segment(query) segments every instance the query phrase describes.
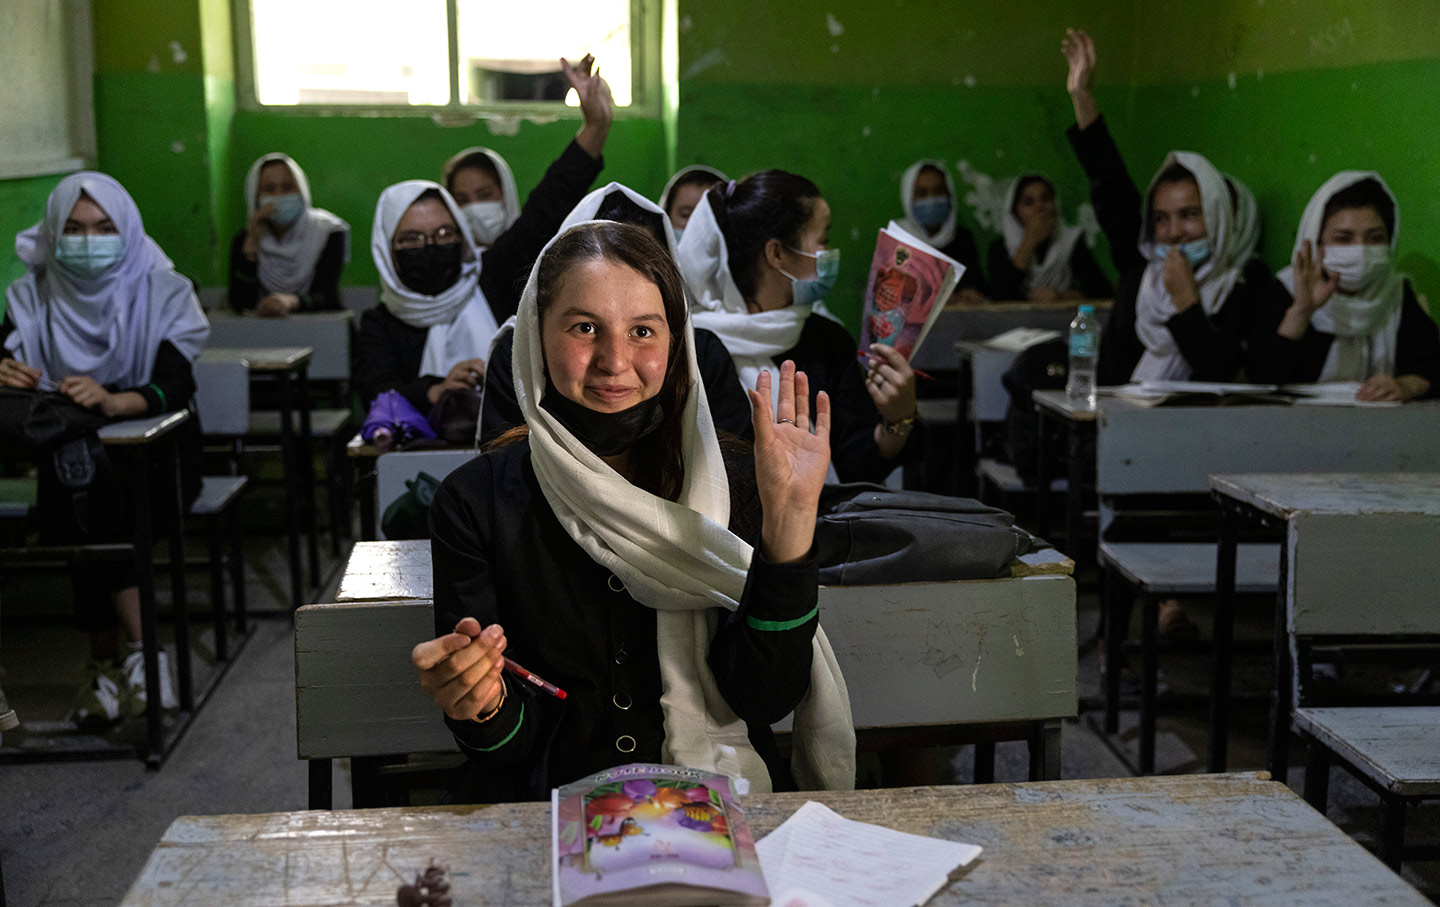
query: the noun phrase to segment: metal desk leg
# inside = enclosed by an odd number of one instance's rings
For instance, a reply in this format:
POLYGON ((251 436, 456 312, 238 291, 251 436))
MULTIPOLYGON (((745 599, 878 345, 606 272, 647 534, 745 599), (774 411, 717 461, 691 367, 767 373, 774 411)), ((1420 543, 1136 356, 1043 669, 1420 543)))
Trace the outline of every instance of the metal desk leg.
POLYGON ((378 539, 375 458, 371 457, 356 457, 353 462, 353 467, 358 474, 353 485, 359 502, 360 522, 360 537, 362 541, 374 541, 378 539))
POLYGON ((222 515, 213 514, 206 519, 207 553, 209 558, 210 588, 212 619, 215 637, 215 655, 218 662, 229 661, 227 630, 225 579, 225 573, 222 562, 224 556, 222 515))
POLYGON ((1236 566, 1239 514, 1228 501, 1222 501, 1219 526, 1213 638, 1213 665, 1210 704, 1210 727, 1208 769, 1211 773, 1224 772, 1227 760, 1230 697, 1232 672, 1236 566))
POLYGON ((1401 868, 1404 845, 1406 808, 1407 804, 1404 799, 1390 794, 1382 794, 1380 812, 1379 858, 1390 868, 1398 873, 1401 868))
POLYGON ((1108 734, 1117 734, 1119 729, 1118 716, 1123 658, 1122 649, 1126 628, 1121 622, 1121 613, 1128 617, 1130 608, 1120 608, 1121 596, 1129 596, 1129 588, 1112 567, 1106 565, 1102 578, 1102 615, 1105 657, 1102 678, 1104 694, 1104 731, 1108 734))
POLYGON ((1053 481, 1050 451, 1046 442, 1048 417, 1045 409, 1036 406, 1038 436, 1037 457, 1037 482, 1038 490, 1035 513, 1036 521, 1036 535, 1048 539, 1050 523, 1050 489, 1053 481))
POLYGON ((1155 771, 1156 720, 1158 673, 1158 601, 1155 595, 1147 592, 1142 596, 1142 621, 1143 671, 1140 716, 1139 769, 1141 775, 1152 775, 1155 771))
MULTIPOLYGON (((164 440, 167 450, 165 461, 168 465, 167 474, 175 520, 169 541, 170 571, 179 703, 182 710, 191 711, 194 706, 189 630, 189 615, 185 584, 184 525, 185 509, 180 470, 178 437, 173 433, 164 440)), ((147 686, 147 702, 159 698, 160 688, 147 686)))
POLYGON ((1029 781, 1059 780, 1061 776, 1061 740, 1062 724, 1059 719, 1047 719, 1032 723, 1031 739, 1029 744, 1030 754, 1029 781))
POLYGON ((991 741, 977 741, 974 745, 974 758, 973 783, 980 784, 994 783, 995 771, 995 743, 991 741))
POLYGON ((147 694, 146 711, 146 769, 158 770, 163 760, 164 750, 161 701, 159 696, 160 682, 158 659, 159 644, 155 600, 154 570, 152 557, 153 535, 150 508, 150 457, 145 445, 134 450, 136 467, 133 487, 135 507, 135 553, 137 572, 137 584, 141 611, 142 655, 144 662, 147 694))
POLYGON ((1307 737, 1308 750, 1304 783, 1304 799, 1322 815, 1326 814, 1328 798, 1328 786, 1331 762, 1330 755, 1326 748, 1313 738, 1307 737))
POLYGON ((331 809, 333 804, 332 760, 327 758, 313 758, 308 760, 308 808, 312 810, 331 809))
POLYGON ((301 476, 304 484, 303 501, 306 516, 307 548, 310 571, 310 588, 318 588, 320 581, 316 496, 316 485, 314 467, 314 451, 310 396, 307 364, 301 364, 298 375, 300 436, 301 476))
POLYGON ((1292 664, 1288 628, 1287 610, 1288 584, 1288 545, 1282 541, 1280 549, 1280 563, 1274 623, 1274 660, 1271 721, 1267 762, 1273 780, 1283 783, 1287 782, 1292 700, 1292 664))
POLYGON ((971 402, 973 398, 973 369, 967 357, 958 357, 957 388, 957 416, 955 438, 955 491, 957 495, 975 497, 978 490, 976 467, 978 456, 978 425, 971 416, 971 402))
POLYGON ((1067 441, 1068 467, 1068 484, 1066 497, 1065 536, 1066 549, 1078 566, 1084 559, 1087 563, 1091 558, 1082 557, 1083 488, 1086 470, 1082 455, 1081 423, 1071 421, 1068 427, 1067 441))
POLYGON ((279 375, 281 395, 280 415, 282 455, 286 501, 288 555, 291 585, 292 607, 297 609, 304 604, 303 579, 301 572, 299 499, 296 472, 299 466, 300 455, 297 449, 293 416, 293 383, 289 372, 283 372, 279 375))

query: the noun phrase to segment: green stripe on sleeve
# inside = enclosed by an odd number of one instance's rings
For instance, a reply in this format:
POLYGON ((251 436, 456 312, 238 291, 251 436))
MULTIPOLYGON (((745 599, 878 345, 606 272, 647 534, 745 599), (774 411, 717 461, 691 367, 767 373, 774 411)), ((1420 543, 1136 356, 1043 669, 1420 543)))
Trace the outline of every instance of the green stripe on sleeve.
POLYGON ((517 733, 523 723, 524 715, 524 703, 522 700, 520 715, 515 726, 510 733, 495 745, 488 747, 471 747, 462 740, 458 741, 465 747, 479 752, 490 752, 498 749, 511 741, 517 733))
POLYGON ((156 393, 160 403, 160 413, 168 412, 168 404, 163 390, 153 382, 147 386, 156 393))
POLYGON ((746 622, 751 628, 762 631, 783 631, 793 629, 801 626, 817 616, 819 608, 817 604, 812 610, 802 617, 794 620, 784 621, 775 621, 763 620, 747 615, 746 622))

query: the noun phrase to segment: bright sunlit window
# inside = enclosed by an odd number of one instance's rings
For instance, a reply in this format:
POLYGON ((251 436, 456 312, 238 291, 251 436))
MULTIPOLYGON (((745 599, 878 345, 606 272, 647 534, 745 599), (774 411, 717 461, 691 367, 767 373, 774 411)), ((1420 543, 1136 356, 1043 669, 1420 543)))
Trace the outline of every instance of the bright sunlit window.
POLYGON ((644 0, 405 0, 249 0, 248 34, 254 102, 266 106, 463 107, 578 103, 559 66, 561 56, 574 62, 592 52, 619 108, 638 103, 642 73, 644 0))

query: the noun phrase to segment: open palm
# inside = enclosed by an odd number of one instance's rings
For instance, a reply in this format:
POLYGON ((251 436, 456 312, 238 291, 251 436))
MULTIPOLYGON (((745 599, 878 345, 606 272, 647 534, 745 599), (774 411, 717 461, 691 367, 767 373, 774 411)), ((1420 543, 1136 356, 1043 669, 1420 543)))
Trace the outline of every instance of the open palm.
POLYGON ((755 389, 749 391, 755 437, 756 482, 767 524, 772 525, 782 518, 793 516, 796 529, 804 529, 807 537, 790 539, 766 538, 767 547, 788 547, 787 542, 804 543, 801 552, 808 550, 820 494, 824 484, 830 460, 829 434, 831 417, 829 396, 822 391, 817 397, 813 433, 811 429, 808 378, 789 359, 780 367, 778 408, 772 407, 770 393, 772 377, 768 371, 761 372, 755 389))

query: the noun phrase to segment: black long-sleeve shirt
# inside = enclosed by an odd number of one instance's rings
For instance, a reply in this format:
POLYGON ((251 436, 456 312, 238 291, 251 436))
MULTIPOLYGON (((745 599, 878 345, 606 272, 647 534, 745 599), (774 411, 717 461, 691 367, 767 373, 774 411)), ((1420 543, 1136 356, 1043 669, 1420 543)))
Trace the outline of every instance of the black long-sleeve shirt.
MULTIPOLYGON (((1250 374, 1252 380, 1267 383, 1311 382, 1318 381, 1335 336, 1308 326, 1298 342, 1275 334, 1256 344, 1257 363, 1250 374)), ((1440 329, 1418 304, 1412 285, 1406 280, 1395 351, 1394 376, 1416 375, 1430 382, 1428 397, 1440 396, 1440 329)), ((1283 314, 1293 301, 1293 297, 1277 279, 1270 290, 1265 304, 1283 314)))
MULTIPOLYGON (((658 760, 664 736, 656 612, 631 598, 617 578, 587 555, 558 522, 535 478, 528 438, 489 452, 456 470, 442 484, 431 507, 436 634, 450 633, 462 617, 475 617, 483 627, 499 621, 505 629, 508 655, 568 693, 563 702, 507 676, 508 696, 498 713, 485 723, 445 720, 469 760, 470 775, 459 796, 488 802, 543 798, 551 787, 617 764, 658 760)), ((707 657, 725 701, 750 726, 751 739, 769 763, 775 756, 769 725, 791 711, 808 690, 813 632, 818 623, 818 565, 813 556, 797 564, 769 564, 756 550, 738 611, 714 613, 718 624, 707 657)), ((747 455, 731 450, 725 458, 732 489, 732 529, 760 525, 759 501, 747 455)))
POLYGON ((938 250, 966 267, 957 284, 957 289, 974 289, 983 294, 990 295, 985 276, 981 269, 981 261, 977 244, 972 233, 964 227, 957 225, 954 239, 946 246, 938 250))
MULTIPOLYGON (((332 311, 341 309, 339 282, 345 262, 346 235, 342 230, 332 232, 316 263, 310 287, 305 293, 299 294, 299 312, 332 311)), ((242 252, 247 232, 242 229, 231 242, 228 301, 231 307, 239 314, 254 310, 263 297, 274 291, 263 286, 258 275, 258 260, 252 260, 242 252)))
MULTIPOLYGON (((1029 288, 1026 284, 1028 275, 1016 267, 1003 239, 995 239, 990 246, 987 269, 990 291, 994 298, 1002 300, 1026 300, 1029 288)), ((1077 289, 1085 299, 1105 299, 1111 297, 1114 287, 1100 268, 1088 246, 1083 240, 1075 243, 1069 259, 1072 275, 1070 287, 1057 288, 1057 292, 1077 289)), ((1043 250, 1036 250, 1037 259, 1043 250)))
MULTIPOLYGON (((1102 116, 1084 130, 1072 125, 1066 134, 1090 181, 1092 204, 1109 242, 1112 258, 1120 274, 1110 315, 1102 334, 1096 378, 1102 386, 1127 383, 1146 349, 1136 333, 1137 298, 1147 263, 1136 246, 1146 206, 1140 192, 1131 178, 1102 116)), ((1232 381, 1243 371, 1253 372, 1253 354, 1266 347, 1284 313, 1268 303, 1276 280, 1257 258, 1245 264, 1240 278, 1214 315, 1207 315, 1198 303, 1172 317, 1165 323, 1197 381, 1232 381)))
MULTIPOLYGON (((694 329, 696 356, 713 422, 717 429, 748 439, 753 437, 749 401, 741 386, 731 356, 717 336, 708 330, 694 329)), ((497 343, 494 355, 487 364, 479 432, 482 445, 525 421, 515 394, 512 361, 514 342, 514 331, 505 331, 497 343)))
MULTIPOLYGON (((535 260, 603 168, 603 159, 593 158, 572 140, 528 197, 517 221, 482 252, 479 284, 499 324, 515 313, 525 284, 535 260)), ((421 412, 429 412, 428 390, 445 377, 419 374, 428 329, 408 326, 380 305, 361 314, 356 351, 355 384, 366 406, 384 390, 396 389, 421 412)))

